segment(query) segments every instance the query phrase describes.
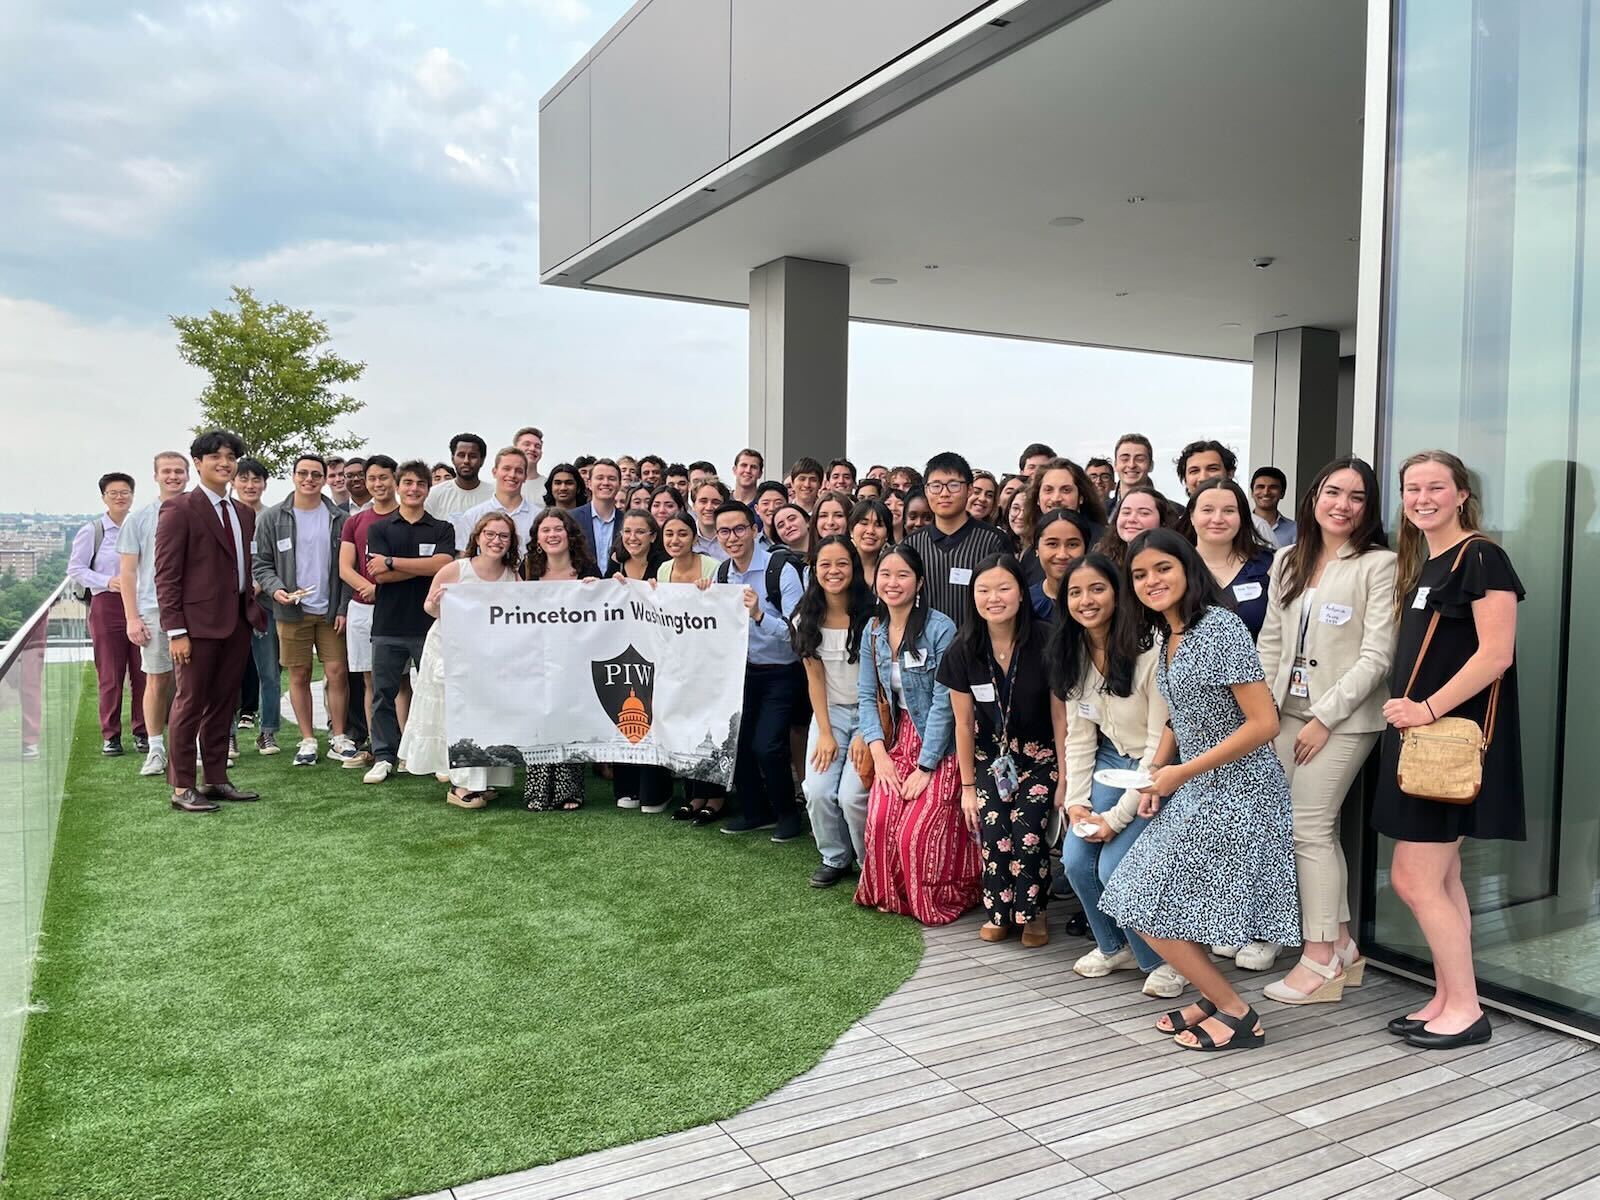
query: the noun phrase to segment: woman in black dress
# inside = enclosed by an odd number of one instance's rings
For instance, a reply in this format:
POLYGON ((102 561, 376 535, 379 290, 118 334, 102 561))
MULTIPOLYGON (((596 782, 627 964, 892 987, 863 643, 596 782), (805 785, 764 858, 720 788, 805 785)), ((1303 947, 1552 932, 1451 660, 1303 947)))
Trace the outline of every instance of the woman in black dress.
POLYGON ((1525 839, 1515 657, 1516 605, 1525 592, 1505 551, 1478 533, 1480 514, 1463 462, 1451 453, 1434 450, 1411 455, 1400 467, 1403 513, 1398 549, 1399 641, 1393 664, 1392 698, 1383 708, 1390 727, 1383 742, 1383 767, 1373 813, 1374 829, 1396 840, 1390 879, 1396 893, 1412 912, 1431 950, 1437 990, 1427 1005, 1390 1023, 1390 1031, 1421 1047, 1446 1048, 1489 1041, 1491 1028, 1479 1005, 1473 964, 1468 899, 1461 880, 1461 839, 1525 839), (1397 780, 1401 732, 1449 716, 1469 718, 1485 727, 1491 688, 1499 680, 1499 697, 1478 796, 1468 804, 1443 803, 1402 793, 1397 780), (1412 685, 1407 688, 1434 614, 1439 622, 1412 685))

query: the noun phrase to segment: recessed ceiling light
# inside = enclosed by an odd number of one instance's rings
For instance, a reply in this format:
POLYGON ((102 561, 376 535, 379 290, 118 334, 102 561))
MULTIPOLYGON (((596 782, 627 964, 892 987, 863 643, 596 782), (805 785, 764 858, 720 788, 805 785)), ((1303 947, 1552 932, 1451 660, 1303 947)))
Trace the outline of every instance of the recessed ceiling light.
POLYGON ((1126 198, 1126 202, 1129 204, 1139 204, 1145 202, 1146 198, 1142 195, 1131 195, 1126 198))
POLYGON ((1120 298, 1128 296, 1131 293, 1127 291, 1119 291, 1114 293, 1114 297, 1120 298))
POLYGON ((1072 227, 1084 223, 1084 218, 1073 216, 1059 216, 1048 221, 1050 226, 1060 228, 1072 227))
POLYGON ((870 279, 870 283, 876 285, 893 285, 898 282, 896 278, 890 277, 875 277, 870 279))
POLYGON ((1242 328, 1241 323, 1235 322, 1227 322, 1219 325, 1219 328, 1224 329, 1237 329, 1242 328))
POLYGON ((1289 317, 1289 314, 1285 312, 1281 313, 1276 313, 1272 315, 1273 319, 1283 319, 1289 317))
POLYGON ((925 270, 930 270, 930 271, 939 269, 939 264, 925 264, 923 268, 925 270))

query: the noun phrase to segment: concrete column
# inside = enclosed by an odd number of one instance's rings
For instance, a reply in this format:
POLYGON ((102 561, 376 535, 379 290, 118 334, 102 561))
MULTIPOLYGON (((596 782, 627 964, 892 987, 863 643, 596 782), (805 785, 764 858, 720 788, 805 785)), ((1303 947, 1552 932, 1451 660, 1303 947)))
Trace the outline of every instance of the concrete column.
POLYGON ((849 273, 844 265, 784 257, 754 269, 750 274, 749 444, 765 454, 768 478, 780 478, 797 458, 806 454, 825 462, 846 452, 849 273))
MULTIPOLYGON (((1329 459, 1351 452, 1353 391, 1340 386, 1341 365, 1338 333, 1328 330, 1302 327, 1257 334, 1254 340, 1251 423, 1251 469, 1270 464, 1284 471, 1289 483, 1283 510, 1292 514, 1299 491, 1329 459)), ((1239 475, 1248 480, 1245 464, 1241 464, 1239 475)))

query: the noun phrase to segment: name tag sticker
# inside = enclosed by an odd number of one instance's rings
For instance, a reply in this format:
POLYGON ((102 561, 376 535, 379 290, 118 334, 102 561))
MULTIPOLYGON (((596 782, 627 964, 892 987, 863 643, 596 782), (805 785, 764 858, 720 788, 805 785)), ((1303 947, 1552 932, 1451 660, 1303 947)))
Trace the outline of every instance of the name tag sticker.
POLYGON ((1095 722, 1100 721, 1100 714, 1096 706, 1088 701, 1080 701, 1076 707, 1075 712, 1078 717, 1095 722))
POLYGON ((971 693, 975 701, 990 703, 995 702, 996 698, 995 688, 993 684, 974 684, 971 688, 971 693))
POLYGON ((281 538, 276 543, 276 549, 279 551, 289 551, 292 547, 292 539, 288 538, 281 538))
POLYGON ((906 650, 903 655, 903 666, 910 668, 924 667, 927 657, 927 652, 924 648, 917 650, 906 650))
POLYGON ((1432 588, 1425 586, 1418 586, 1412 607, 1419 610, 1426 608, 1426 602, 1432 588))
POLYGON ((420 543, 418 547, 419 557, 427 557, 432 556, 435 552, 435 543, 420 543))
POLYGON ((1322 605, 1320 616, 1320 622, 1331 625, 1341 626, 1349 622, 1353 615, 1353 610, 1351 606, 1332 603, 1322 605))
POLYGON ((964 586, 970 584, 972 576, 971 568, 951 567, 949 574, 949 582, 953 585, 964 586))
POLYGON ((1259 598, 1262 594, 1262 585, 1257 580, 1233 585, 1233 590, 1236 600, 1242 602, 1259 598))

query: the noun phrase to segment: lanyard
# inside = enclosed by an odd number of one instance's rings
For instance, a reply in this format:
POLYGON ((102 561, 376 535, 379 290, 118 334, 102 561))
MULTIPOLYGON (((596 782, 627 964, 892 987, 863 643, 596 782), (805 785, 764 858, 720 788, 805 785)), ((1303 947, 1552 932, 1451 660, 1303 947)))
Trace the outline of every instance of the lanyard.
MULTIPOLYGON (((1007 745, 1007 734, 1010 713, 1015 699, 1015 678, 1020 655, 1020 647, 1014 643, 1012 648, 1011 659, 1006 675, 1005 701, 1001 708, 1001 720, 998 737, 998 743, 1003 754, 1007 745)), ((989 657, 989 664, 991 683, 995 690, 997 705, 1000 692, 999 680, 994 671, 995 663, 991 646, 989 657)))

